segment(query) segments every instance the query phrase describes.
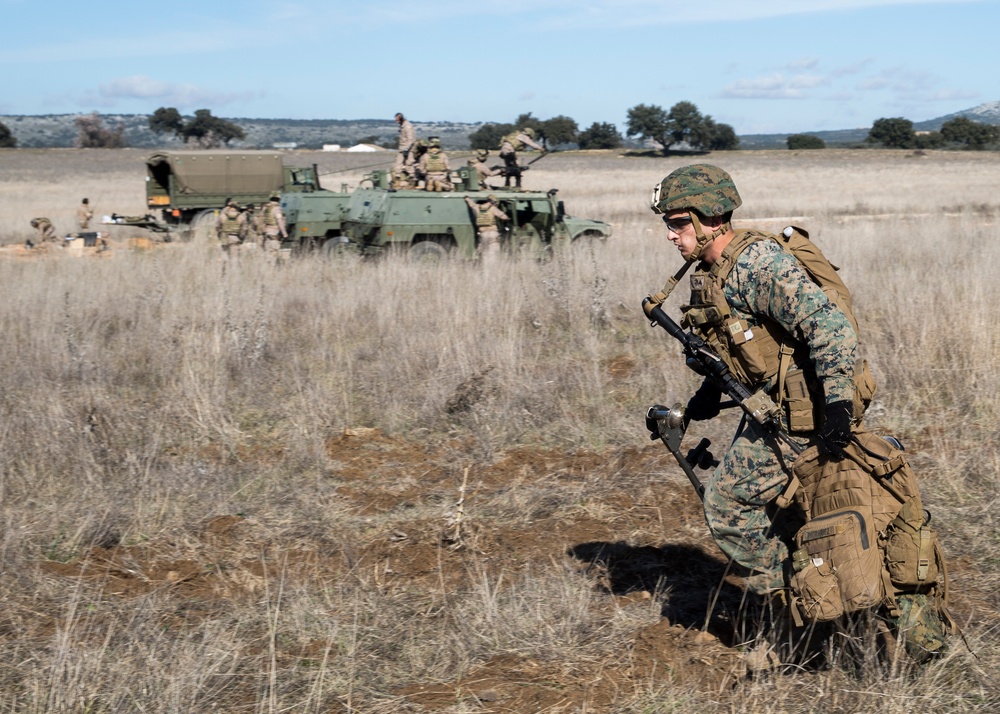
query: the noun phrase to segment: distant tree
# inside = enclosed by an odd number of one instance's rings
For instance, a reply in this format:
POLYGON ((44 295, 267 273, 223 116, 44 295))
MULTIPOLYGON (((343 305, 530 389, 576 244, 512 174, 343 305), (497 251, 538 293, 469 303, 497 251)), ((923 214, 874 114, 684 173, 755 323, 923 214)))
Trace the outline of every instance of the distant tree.
POLYGON ((685 143, 694 148, 707 147, 712 138, 713 127, 707 123, 695 104, 687 101, 682 101, 675 104, 668 113, 668 132, 673 144, 685 143))
POLYGON ((965 117, 958 117, 942 124, 940 134, 945 141, 962 145, 966 148, 974 150, 981 150, 1000 140, 1000 127, 973 121, 965 117))
POLYGON ((824 149, 827 148, 824 140, 817 136, 806 134, 794 134, 787 137, 787 148, 790 150, 801 150, 824 149))
POLYGON ((234 139, 245 139, 245 132, 236 124, 212 115, 209 109, 200 109, 195 112, 194 118, 185 124, 181 134, 187 144, 194 141, 204 148, 213 148, 223 145, 227 145, 234 139))
POLYGON ((564 144, 573 143, 577 141, 577 135, 579 130, 576 121, 566 116, 560 115, 541 122, 541 127, 539 134, 547 148, 564 144))
POLYGON ((660 106, 641 104, 628 109, 627 136, 638 136, 645 140, 653 140, 662 145, 664 154, 668 154, 673 145, 685 143, 693 149, 726 150, 738 148, 739 141, 733 128, 726 124, 717 123, 709 116, 702 115, 695 104, 687 101, 681 101, 672 106, 668 113, 660 106))
POLYGON ((236 124, 215 116, 207 109, 198 109, 190 121, 185 121, 176 108, 161 107, 155 111, 149 120, 149 128, 158 135, 171 134, 189 143, 196 143, 204 148, 213 148, 223 145, 228 145, 231 140, 245 138, 245 133, 241 127, 236 124))
POLYGON ((477 150, 481 149, 492 150, 498 150, 501 144, 503 137, 515 130, 515 126, 511 124, 502 124, 486 123, 469 135, 470 145, 472 149, 477 150))
POLYGON ((4 123, 0 122, 0 148, 16 148, 17 144, 17 141, 8 127, 4 123))
POLYGON ((544 126, 544 122, 533 116, 531 112, 520 114, 514 122, 514 127, 519 130, 526 128, 531 128, 538 134, 542 133, 544 126))
POLYGON ((904 118, 880 118, 874 122, 866 138, 864 143, 878 144, 885 148, 907 149, 916 147, 916 137, 912 121, 904 118))
POLYGON ((915 139, 915 148, 920 149, 938 149, 943 148, 946 142, 944 138, 940 132, 932 131, 924 133, 916 134, 915 139))
POLYGON ((78 135, 74 143, 75 148, 122 148, 127 146, 124 136, 124 123, 119 123, 114 130, 105 127, 99 114, 95 112, 89 115, 77 116, 74 121, 78 130, 78 135))
POLYGON ((181 115, 176 108, 159 107, 149 119, 149 127, 156 135, 167 134, 171 134, 178 137, 182 135, 184 127, 184 121, 181 115))
POLYGON ((581 149, 612 149, 619 148, 622 144, 622 138, 615 125, 610 123, 600 123, 594 122, 589 128, 579 133, 577 140, 581 149))
POLYGON ((668 114, 661 106, 640 104, 628 109, 626 133, 628 137, 637 136, 643 140, 651 140, 661 144, 666 152, 671 143, 668 137, 668 114))
POLYGON ((740 141, 732 126, 722 123, 715 123, 710 116, 705 116, 706 123, 711 129, 711 136, 707 148, 713 151, 724 151, 735 150, 739 148, 740 141))

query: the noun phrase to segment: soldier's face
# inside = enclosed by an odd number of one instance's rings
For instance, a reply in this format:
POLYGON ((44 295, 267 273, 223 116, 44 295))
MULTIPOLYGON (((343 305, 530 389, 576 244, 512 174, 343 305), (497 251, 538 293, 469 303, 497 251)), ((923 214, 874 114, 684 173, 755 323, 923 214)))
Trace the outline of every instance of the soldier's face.
POLYGON ((690 213, 685 210, 676 210, 665 214, 662 218, 667 229, 668 238, 678 249, 683 257, 687 258, 692 255, 697 246, 697 237, 690 213))

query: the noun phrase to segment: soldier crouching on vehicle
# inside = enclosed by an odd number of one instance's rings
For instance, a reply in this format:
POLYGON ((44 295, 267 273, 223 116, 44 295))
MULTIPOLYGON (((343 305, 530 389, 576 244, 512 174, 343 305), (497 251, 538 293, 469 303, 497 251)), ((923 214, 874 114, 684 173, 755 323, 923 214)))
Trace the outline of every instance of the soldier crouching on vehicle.
POLYGON ((425 176, 425 190, 438 192, 454 190, 449 176, 450 168, 447 156, 441 148, 440 139, 432 136, 429 141, 429 147, 426 154, 421 157, 419 164, 420 170, 425 176))
POLYGON ((488 150, 482 149, 477 151, 475 157, 468 158, 468 166, 476 172, 479 189, 486 189, 490 188, 486 181, 487 178, 499 175, 501 174, 501 169, 497 167, 488 167, 485 162, 489 155, 488 150))

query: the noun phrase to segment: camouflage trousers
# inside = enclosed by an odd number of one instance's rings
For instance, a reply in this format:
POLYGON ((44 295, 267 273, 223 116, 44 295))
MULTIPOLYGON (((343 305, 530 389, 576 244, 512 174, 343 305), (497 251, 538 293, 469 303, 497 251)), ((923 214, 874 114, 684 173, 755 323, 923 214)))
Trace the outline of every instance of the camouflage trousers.
POLYGON ((774 440, 768 438, 752 423, 739 435, 705 485, 704 511, 708 527, 717 545, 732 560, 732 572, 745 578, 747 587, 754 592, 763 594, 786 586, 785 565, 789 558, 789 546, 802 521, 797 508, 780 510, 772 503, 789 482, 791 463, 794 459, 789 449, 784 454, 774 440))

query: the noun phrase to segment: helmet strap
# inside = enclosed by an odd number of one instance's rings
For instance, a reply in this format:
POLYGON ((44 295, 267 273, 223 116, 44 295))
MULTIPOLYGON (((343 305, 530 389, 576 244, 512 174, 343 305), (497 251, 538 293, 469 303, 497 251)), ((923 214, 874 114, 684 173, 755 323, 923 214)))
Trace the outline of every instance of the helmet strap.
POLYGON ((731 229, 731 222, 726 220, 720 227, 707 235, 697 213, 693 210, 689 212, 696 235, 697 242, 695 248, 686 260, 690 262, 698 260, 706 247, 716 238, 722 235, 731 229))

